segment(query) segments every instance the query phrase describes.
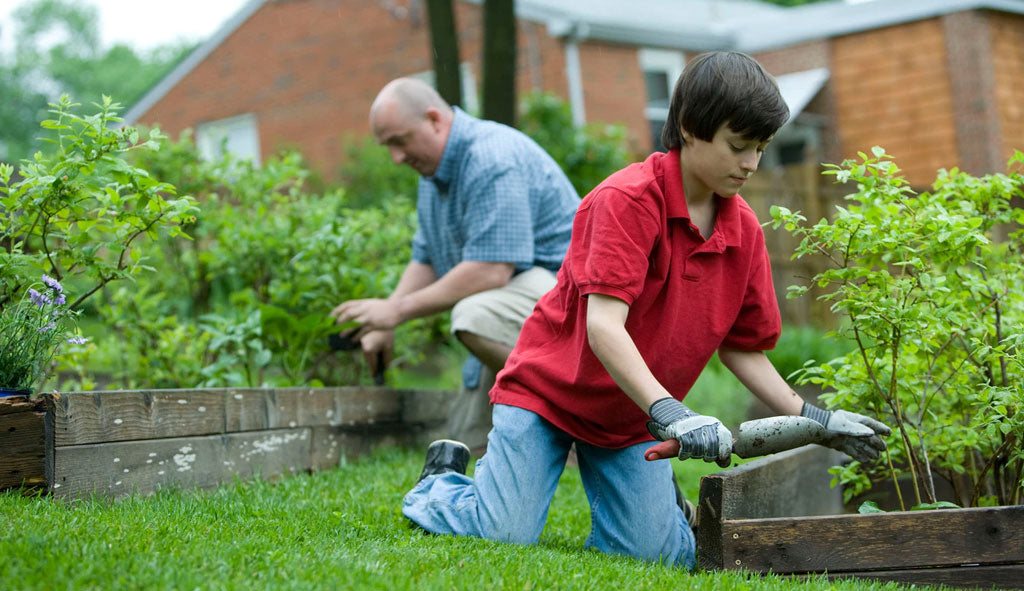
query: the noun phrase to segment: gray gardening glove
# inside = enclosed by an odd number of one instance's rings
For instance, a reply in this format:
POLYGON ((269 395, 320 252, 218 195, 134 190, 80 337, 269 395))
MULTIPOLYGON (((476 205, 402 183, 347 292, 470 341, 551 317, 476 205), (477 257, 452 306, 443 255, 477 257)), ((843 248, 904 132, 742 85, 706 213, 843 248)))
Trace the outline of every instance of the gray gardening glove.
POLYGON ((866 416, 842 410, 827 411, 805 402, 802 409, 801 416, 812 419, 823 425, 828 431, 824 445, 843 452, 860 462, 866 462, 877 458, 880 452, 887 448, 880 435, 891 435, 891 429, 883 423, 866 416))
POLYGON ((658 400, 652 404, 649 410, 651 420, 647 422, 648 431, 657 439, 661 441, 676 439, 680 442, 679 459, 700 458, 707 462, 716 462, 723 467, 727 467, 730 462, 732 450, 732 434, 719 420, 713 417, 699 415, 674 398, 667 397, 658 400))

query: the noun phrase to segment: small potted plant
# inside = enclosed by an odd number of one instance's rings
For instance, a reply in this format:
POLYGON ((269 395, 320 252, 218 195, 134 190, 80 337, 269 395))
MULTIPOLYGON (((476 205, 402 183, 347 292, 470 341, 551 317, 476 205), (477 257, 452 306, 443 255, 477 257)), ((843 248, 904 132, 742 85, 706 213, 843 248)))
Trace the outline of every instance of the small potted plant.
POLYGON ((0 398, 12 396, 28 396, 41 384, 47 373, 50 362, 60 346, 66 342, 80 344, 86 341, 80 336, 66 337, 71 331, 74 315, 67 307, 65 294, 59 281, 44 274, 40 283, 31 286, 17 299, 0 308, 0 398))

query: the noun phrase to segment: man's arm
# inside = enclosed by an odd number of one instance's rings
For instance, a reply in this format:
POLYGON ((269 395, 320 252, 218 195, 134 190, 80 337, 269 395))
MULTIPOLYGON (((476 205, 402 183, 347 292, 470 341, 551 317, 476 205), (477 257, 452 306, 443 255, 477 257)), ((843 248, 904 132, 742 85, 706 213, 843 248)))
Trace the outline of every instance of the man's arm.
POLYGON ((726 367, 758 398, 777 413, 787 415, 800 415, 804 401, 784 380, 763 351, 744 351, 722 347, 718 349, 719 358, 726 367))
POLYGON ((617 298, 600 294, 590 294, 588 298, 587 321, 588 343, 618 386, 652 418, 646 425, 653 436, 663 441, 673 439, 679 442, 678 455, 679 459, 698 458, 726 465, 731 455, 732 434, 715 418, 697 414, 673 397, 655 378, 624 326, 629 310, 628 304, 617 298))
POLYGON ((435 282, 397 298, 396 305, 401 322, 437 313, 451 308, 459 301, 473 294, 505 286, 513 275, 514 267, 513 263, 500 263, 476 261, 462 261, 435 282))
POLYGON ((891 434, 890 428, 882 423, 869 417, 844 410, 826 411, 806 402, 790 388, 762 351, 743 351, 721 347, 718 354, 725 366, 737 376, 743 384, 763 402, 780 414, 797 415, 812 419, 824 426, 827 431, 825 445, 841 451, 862 462, 870 461, 878 457, 880 451, 885 450, 885 444, 881 437, 891 434))
POLYGON ((654 402, 672 395, 656 380, 624 326, 629 310, 628 304, 615 297, 599 294, 589 294, 587 305, 587 334, 590 347, 618 386, 642 409, 646 412, 654 402))
POLYGON ((346 301, 335 308, 331 313, 339 325, 353 320, 361 326, 354 338, 359 338, 372 331, 390 330, 402 323, 412 319, 430 315, 453 307, 458 301, 472 294, 506 285, 514 270, 512 263, 495 263, 464 260, 439 279, 433 280, 434 274, 431 266, 413 262, 407 267, 395 291, 386 299, 363 299, 346 301))

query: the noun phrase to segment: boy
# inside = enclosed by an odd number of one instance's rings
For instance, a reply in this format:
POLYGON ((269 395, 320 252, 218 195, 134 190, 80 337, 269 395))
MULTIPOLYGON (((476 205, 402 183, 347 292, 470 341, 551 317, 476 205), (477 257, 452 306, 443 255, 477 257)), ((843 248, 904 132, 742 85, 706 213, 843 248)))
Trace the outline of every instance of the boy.
POLYGON ((575 443, 583 483, 591 504, 592 530, 586 547, 693 568, 695 539, 669 481, 673 476, 670 464, 643 460, 651 438, 679 441, 679 457, 729 463, 732 435, 717 419, 696 414, 680 402, 714 353, 759 398, 780 414, 802 414, 819 421, 831 432, 842 434, 835 447, 867 459, 882 441, 852 413, 823 411, 805 403, 781 378, 763 352, 776 344, 781 324, 762 230, 753 212, 736 192, 756 169, 765 146, 790 115, 773 79, 753 58, 737 52, 714 52, 695 57, 677 82, 662 139, 669 153, 657 153, 610 176, 584 199, 575 217, 569 249, 555 288, 540 300, 491 392, 493 423, 487 450, 471 480, 463 474, 469 455, 456 441, 431 444, 421 481, 405 496, 403 514, 428 531, 530 544, 537 542, 570 445, 575 443))

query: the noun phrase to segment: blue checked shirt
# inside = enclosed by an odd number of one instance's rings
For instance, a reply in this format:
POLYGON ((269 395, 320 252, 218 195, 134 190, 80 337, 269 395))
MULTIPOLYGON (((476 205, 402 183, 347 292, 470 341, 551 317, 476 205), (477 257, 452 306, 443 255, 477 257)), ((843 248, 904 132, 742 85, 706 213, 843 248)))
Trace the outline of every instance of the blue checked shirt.
MULTIPOLYGON (((557 273, 568 247, 573 219, 580 200, 569 180, 552 158, 531 139, 519 131, 498 123, 476 119, 456 107, 453 122, 438 169, 432 177, 422 177, 419 182, 417 208, 419 227, 413 239, 412 259, 431 266, 439 278, 463 261, 514 263, 517 272, 540 266, 557 273)), ((475 387, 479 372, 479 362, 471 357, 464 368, 466 387, 475 387)))

